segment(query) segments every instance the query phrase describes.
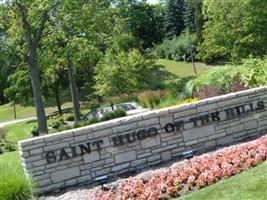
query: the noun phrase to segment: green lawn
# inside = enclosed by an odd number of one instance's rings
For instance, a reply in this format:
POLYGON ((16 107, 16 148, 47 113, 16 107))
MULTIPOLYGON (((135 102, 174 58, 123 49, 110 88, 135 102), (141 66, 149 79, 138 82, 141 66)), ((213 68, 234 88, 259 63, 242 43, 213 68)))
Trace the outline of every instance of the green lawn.
MULTIPOLYGON (((17 104, 16 107, 17 115, 17 119, 20 119, 32 117, 36 116, 35 106, 33 101, 28 101, 28 102, 21 104, 17 104)), ((9 120, 14 120, 13 104, 11 103, 7 103, 9 104, 0 105, 0 122, 11 121, 9 120)), ((71 109, 72 107, 71 97, 68 90, 65 90, 61 95, 61 105, 63 110, 66 109, 71 109)), ((49 98, 44 101, 45 110, 47 115, 55 112, 58 111, 55 98, 49 98)), ((85 99, 85 96, 89 94, 87 89, 83 89, 79 91, 79 96, 81 101, 85 99)))
POLYGON ((31 135, 31 131, 35 125, 36 127, 37 125, 37 123, 34 119, 33 121, 23 122, 18 123, 6 126, 4 128, 7 132, 7 141, 14 142, 16 142, 25 139, 29 138, 31 135))
MULTIPOLYGON (((158 59, 156 63, 156 64, 164 66, 166 70, 176 75, 181 76, 185 76, 194 75, 194 71, 192 63, 179 62, 172 60, 162 59, 158 59)), ((200 74, 209 69, 213 66, 209 65, 207 65, 204 63, 196 62, 195 64, 196 66, 197 74, 200 74)))
POLYGON ((3 154, 0 154, 0 164, 2 165, 4 163, 8 163, 13 166, 18 166, 19 172, 23 172, 23 171, 20 161, 19 155, 17 151, 13 151, 15 152, 7 152, 3 154))
MULTIPOLYGON (((20 119, 32 117, 36 116, 36 113, 34 105, 24 105, 26 106, 21 105, 17 105, 16 107, 17 115, 17 119, 20 119)), ((0 122, 14 120, 13 106, 9 102, 8 104, 2 105, 0 107, 0 122)), ((46 114, 50 114, 57 111, 57 109, 56 105, 50 105, 45 107, 46 114)), ((72 107, 72 103, 69 101, 62 104, 62 109, 70 108, 72 107)))
POLYGON ((220 181, 216 184, 210 186, 177 199, 178 200, 267 200, 267 160, 265 162, 258 166, 254 168, 232 177, 231 178, 220 181))

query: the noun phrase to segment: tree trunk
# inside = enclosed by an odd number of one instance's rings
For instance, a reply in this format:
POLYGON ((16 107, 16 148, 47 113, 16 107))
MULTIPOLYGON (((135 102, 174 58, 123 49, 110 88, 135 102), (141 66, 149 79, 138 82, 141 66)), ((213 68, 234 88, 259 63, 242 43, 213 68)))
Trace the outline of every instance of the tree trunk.
POLYGON ((62 114, 61 104, 60 100, 59 93, 58 91, 55 91, 56 102, 58 110, 59 115, 62 116, 63 112, 62 114))
POLYGON ((17 119, 16 110, 16 102, 14 100, 13 105, 13 109, 14 115, 14 119, 17 119))
POLYGON ((35 48, 31 47, 29 49, 29 61, 31 77, 31 80, 33 92, 35 105, 36 109, 38 125, 38 131, 41 133, 48 132, 47 123, 47 121, 44 107, 41 94, 40 75, 40 71, 38 67, 37 60, 37 53, 35 48))
POLYGON ((38 67, 31 67, 31 79, 33 91, 34 99, 36 110, 37 115, 38 127, 39 132, 43 133, 48 131, 47 126, 47 121, 43 104, 42 100, 40 82, 40 78, 39 80, 40 73, 38 67))
POLYGON ((195 76, 197 76, 196 65, 195 67, 194 57, 192 51, 193 50, 190 50, 190 54, 193 67, 195 76))
POLYGON ((112 109, 113 112, 114 110, 114 104, 112 100, 110 100, 110 105, 112 109))
POLYGON ((73 104, 74 116, 75 123, 76 122, 80 121, 80 108, 78 94, 75 78, 74 74, 73 73, 73 64, 71 58, 67 58, 67 62, 68 72, 70 87, 72 100, 73 104))

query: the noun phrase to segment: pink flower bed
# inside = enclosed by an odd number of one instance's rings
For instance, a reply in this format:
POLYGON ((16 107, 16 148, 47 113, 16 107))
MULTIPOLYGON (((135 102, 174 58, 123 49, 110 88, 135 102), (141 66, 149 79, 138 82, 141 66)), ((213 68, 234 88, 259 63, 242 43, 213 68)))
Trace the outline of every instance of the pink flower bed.
POLYGON ((201 155, 185 161, 176 163, 169 167, 160 169, 153 172, 152 176, 149 178, 142 176, 131 177, 127 179, 120 180, 110 186, 108 191, 104 191, 100 189, 94 195, 94 197, 90 197, 90 200, 132 200, 136 199, 141 200, 147 200, 166 199, 179 196, 191 191, 210 185, 221 179, 232 176, 253 167, 267 159, 267 136, 264 136, 254 141, 229 147, 214 152, 201 155))

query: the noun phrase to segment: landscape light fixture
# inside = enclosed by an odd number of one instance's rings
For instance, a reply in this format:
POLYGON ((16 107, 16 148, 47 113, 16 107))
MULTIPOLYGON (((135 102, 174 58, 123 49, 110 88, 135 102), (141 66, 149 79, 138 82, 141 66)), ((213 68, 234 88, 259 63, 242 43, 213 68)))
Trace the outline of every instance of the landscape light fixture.
POLYGON ((103 185, 107 183, 108 177, 106 176, 99 176, 101 177, 96 177, 95 180, 98 184, 99 185, 101 185, 103 189, 103 185))
POLYGON ((183 154, 182 154, 185 159, 189 159, 193 157, 194 156, 193 151, 185 151, 187 152, 183 152, 183 154))

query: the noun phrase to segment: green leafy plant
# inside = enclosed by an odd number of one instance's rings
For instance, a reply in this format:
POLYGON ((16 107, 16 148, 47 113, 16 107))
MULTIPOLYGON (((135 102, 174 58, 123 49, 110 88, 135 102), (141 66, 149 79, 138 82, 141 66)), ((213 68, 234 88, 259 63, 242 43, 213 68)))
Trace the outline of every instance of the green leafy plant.
POLYGON ((83 127, 84 126, 89 125, 89 122, 87 121, 80 121, 76 122, 73 126, 75 128, 83 127))
POLYGON ((152 51, 152 55, 153 55, 158 58, 166 59, 170 59, 178 61, 186 61, 190 54, 189 49, 194 50, 196 41, 196 37, 195 35, 191 35, 184 33, 177 37, 177 36, 172 38, 171 40, 165 39, 162 44, 160 44, 154 47, 154 49, 152 51))
POLYGON ((165 89, 169 90, 170 92, 176 96, 177 96, 178 93, 182 92, 186 84, 186 83, 195 78, 194 76, 186 76, 188 77, 183 77, 175 79, 169 80, 163 82, 164 88, 165 89))
POLYGON ((162 101, 165 96, 166 96, 166 92, 162 90, 155 91, 149 90, 143 92, 138 95, 138 100, 141 106, 146 108, 148 107, 153 108, 162 101))
POLYGON ((100 107, 101 105, 97 103, 91 103, 88 108, 91 110, 94 110, 100 107))
POLYGON ((121 51, 116 54, 112 52, 108 52, 102 60, 98 64, 95 68, 95 73, 96 87, 95 85, 96 93, 105 97, 110 97, 115 95, 119 95, 127 93, 132 93, 144 89, 149 88, 151 83, 155 78, 155 72, 158 72, 158 67, 155 66, 153 60, 145 58, 138 50, 135 49, 128 52, 121 51))
POLYGON ((244 64, 241 66, 245 69, 245 73, 241 74, 241 78, 245 85, 249 87, 256 87, 263 86, 267 85, 267 56, 266 58, 262 60, 260 59, 254 59, 252 58, 245 60, 244 64))
POLYGON ((35 137, 39 136, 39 132, 37 127, 36 126, 31 130, 31 134, 35 137))
POLYGON ((102 117, 101 116, 100 121, 105 121, 110 120, 116 118, 116 116, 114 112, 108 112, 104 113, 102 117))
POLYGON ((16 145, 11 143, 6 143, 4 146, 5 151, 10 152, 18 150, 17 149, 16 145))
POLYGON ((5 142, 6 138, 6 133, 5 129, 1 128, 0 129, 0 144, 5 142))
POLYGON ((228 65, 230 66, 218 67, 214 68, 199 76, 195 79, 188 82, 185 87, 183 92, 184 92, 187 97, 193 97, 194 95, 202 86, 206 86, 215 87, 221 91, 220 94, 228 93, 232 84, 235 82, 235 77, 240 74, 244 74, 246 70, 241 66, 236 66, 228 65))
POLYGON ((111 112, 104 113, 102 117, 101 116, 100 121, 106 121, 117 118, 122 117, 127 115, 125 111, 121 109, 116 109, 115 111, 111 112))
POLYGON ((18 158, 17 153, 13 152, 12 153, 8 153, 3 155, 1 155, 0 162, 0 197, 1 200, 27 200, 32 199, 33 195, 33 186, 29 177, 26 177, 22 168, 19 157, 18 158))
POLYGON ((123 117, 127 115, 125 111, 121 109, 116 109, 114 112, 116 118, 121 117, 123 117))
POLYGON ((5 151, 3 147, 1 145, 0 147, 0 155, 4 153, 5 151))
POLYGON ((64 117, 65 119, 65 121, 74 121, 74 114, 68 113, 70 114, 68 114, 64 117))
POLYGON ((94 124, 99 122, 100 121, 99 118, 95 117, 94 117, 89 120, 89 124, 94 124))
POLYGON ((60 118, 62 119, 57 120, 52 122, 51 126, 53 129, 57 129, 61 126, 65 124, 64 119, 60 118))
POLYGON ((125 93, 117 96, 115 96, 111 97, 110 99, 114 104, 118 104, 126 102, 136 101, 138 100, 137 95, 136 93, 128 94, 125 93))

